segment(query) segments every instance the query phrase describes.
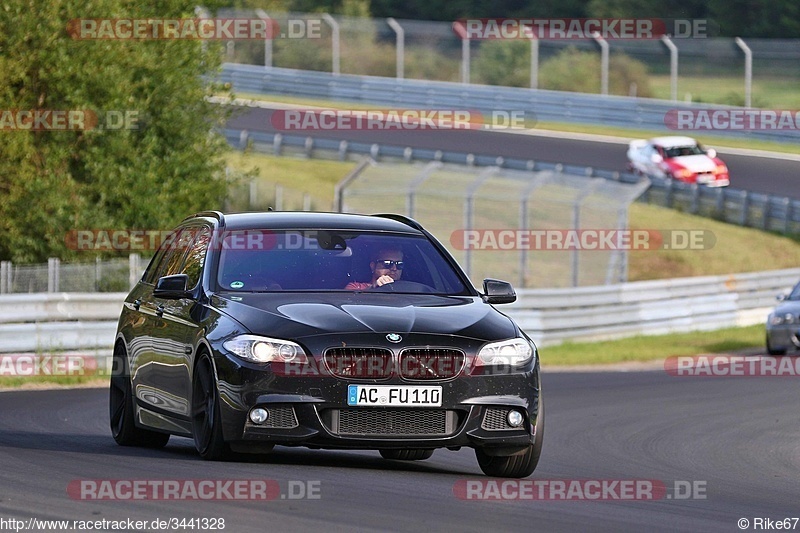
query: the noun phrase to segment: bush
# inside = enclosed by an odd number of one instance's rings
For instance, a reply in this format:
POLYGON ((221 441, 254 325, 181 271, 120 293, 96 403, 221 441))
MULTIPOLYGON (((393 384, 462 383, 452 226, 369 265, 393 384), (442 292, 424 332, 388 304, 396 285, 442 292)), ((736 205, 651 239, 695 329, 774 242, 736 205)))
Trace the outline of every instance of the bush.
MULTIPOLYGON (((568 48, 542 63, 539 74, 539 87, 545 89, 590 93, 600 93, 600 53, 580 51, 574 48, 568 48)), ((622 95, 629 95, 631 84, 636 83, 636 95, 642 97, 651 97, 652 93, 647 75, 647 70, 644 64, 621 53, 611 54, 609 61, 609 94, 622 95)))

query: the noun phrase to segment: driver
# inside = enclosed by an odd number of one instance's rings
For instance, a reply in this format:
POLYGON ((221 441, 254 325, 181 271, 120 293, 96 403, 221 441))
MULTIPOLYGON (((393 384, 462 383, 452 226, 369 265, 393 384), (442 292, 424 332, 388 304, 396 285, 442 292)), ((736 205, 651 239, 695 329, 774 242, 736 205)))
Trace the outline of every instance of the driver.
POLYGON ((345 288, 347 290, 365 290, 382 286, 400 279, 404 267, 402 250, 394 248, 378 250, 370 264, 370 268, 372 273, 372 278, 370 282, 349 282, 345 288))

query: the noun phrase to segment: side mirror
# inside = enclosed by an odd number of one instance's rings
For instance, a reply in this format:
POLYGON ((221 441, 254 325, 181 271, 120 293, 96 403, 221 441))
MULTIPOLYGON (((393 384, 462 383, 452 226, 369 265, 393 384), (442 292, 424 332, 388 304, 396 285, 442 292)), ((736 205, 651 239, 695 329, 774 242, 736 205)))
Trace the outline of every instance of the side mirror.
POLYGON ((776 300, 779 301, 783 301, 787 300, 787 295, 785 294, 779 294, 776 296, 776 300))
POLYGON ((516 300, 516 294, 511 284, 507 282, 488 278, 483 281, 484 294, 483 299, 486 303, 493 304, 500 304, 511 303, 516 300))
POLYGON ((715 158, 717 155, 716 149, 710 148, 706 150, 706 155, 711 158, 715 158))
POLYGON ((189 279, 187 274, 174 274, 176 275, 165 276, 158 279, 153 294, 155 298, 170 299, 192 298, 192 295, 188 288, 189 279))

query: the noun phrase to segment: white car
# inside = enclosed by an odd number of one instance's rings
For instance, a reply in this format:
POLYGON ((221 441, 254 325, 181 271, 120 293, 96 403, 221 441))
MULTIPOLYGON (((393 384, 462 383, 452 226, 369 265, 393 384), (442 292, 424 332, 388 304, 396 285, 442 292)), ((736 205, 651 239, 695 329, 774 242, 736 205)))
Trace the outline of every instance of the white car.
POLYGON ((689 183, 695 183, 712 187, 721 187, 728 186, 730 182, 728 169, 725 163, 717 157, 716 151, 712 149, 705 150, 694 138, 681 136, 667 136, 643 140, 630 141, 627 153, 629 170, 651 176, 673 179, 689 183))

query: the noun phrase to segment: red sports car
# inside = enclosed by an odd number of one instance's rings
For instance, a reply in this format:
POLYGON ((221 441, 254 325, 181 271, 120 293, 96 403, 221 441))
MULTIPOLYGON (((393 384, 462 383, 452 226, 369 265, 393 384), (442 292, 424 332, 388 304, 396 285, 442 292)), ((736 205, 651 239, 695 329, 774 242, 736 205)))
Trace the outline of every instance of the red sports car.
POLYGON ((628 166, 631 171, 653 176, 665 178, 670 178, 689 183, 695 183, 713 187, 721 187, 728 186, 730 182, 728 169, 725 163, 717 157, 716 151, 712 149, 704 149, 696 140, 689 137, 677 136, 656 137, 649 140, 635 140, 630 142, 627 155, 629 161, 628 166))

